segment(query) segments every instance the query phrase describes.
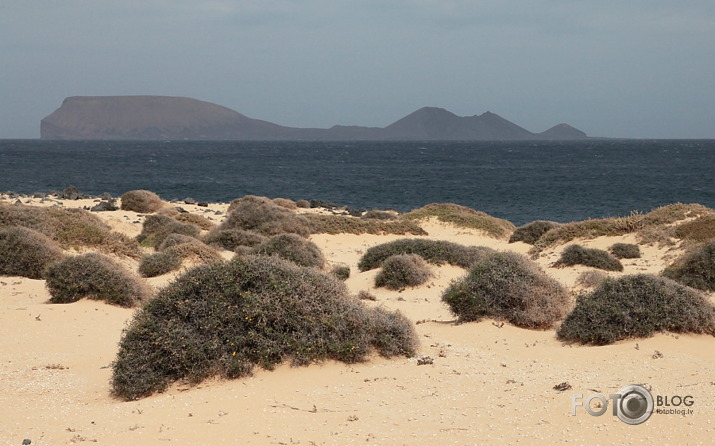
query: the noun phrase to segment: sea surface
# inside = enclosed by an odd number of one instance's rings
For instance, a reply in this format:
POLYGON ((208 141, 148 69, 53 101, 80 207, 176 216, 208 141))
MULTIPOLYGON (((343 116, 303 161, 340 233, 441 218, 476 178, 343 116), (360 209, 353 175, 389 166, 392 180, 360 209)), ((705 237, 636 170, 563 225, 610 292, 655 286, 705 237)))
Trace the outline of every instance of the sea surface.
POLYGON ((0 191, 27 193, 61 190, 70 184, 78 187, 82 193, 97 195, 108 192, 116 197, 131 189, 148 189, 169 200, 190 197, 200 201, 225 202, 248 194, 297 199, 319 199, 358 209, 392 209, 407 211, 430 203, 451 202, 477 209, 519 225, 539 219, 563 222, 628 214, 632 211, 646 212, 658 206, 679 202, 715 206, 715 140, 595 140, 572 142, 216 142, 176 141, 159 142, 0 140, 0 191))

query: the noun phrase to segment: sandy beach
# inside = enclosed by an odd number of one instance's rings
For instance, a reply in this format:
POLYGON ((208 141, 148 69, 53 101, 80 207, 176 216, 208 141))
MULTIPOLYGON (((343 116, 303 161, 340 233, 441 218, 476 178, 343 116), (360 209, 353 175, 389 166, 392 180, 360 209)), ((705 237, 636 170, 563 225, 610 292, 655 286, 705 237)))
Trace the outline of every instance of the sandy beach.
MULTIPOLYGON (((45 281, 12 276, 0 277, 0 444, 21 445, 26 438, 33 445, 93 444, 116 445, 338 445, 594 444, 711 444, 715 435, 715 340, 714 336, 662 333, 646 339, 631 339, 600 347, 562 344, 552 330, 528 330, 492 320, 459 324, 439 297, 449 284, 467 272, 457 266, 430 266, 434 277, 422 286, 396 291, 373 287, 377 269, 359 273, 357 263, 368 248, 406 236, 394 235, 314 234, 309 238, 321 249, 329 265, 349 265, 352 274, 345 284, 353 294, 365 289, 377 298, 366 304, 400 311, 415 323, 421 345, 415 358, 377 358, 357 364, 330 362, 304 367, 279 366, 275 371, 256 370, 252 377, 234 380, 211 380, 192 387, 177 383, 166 392, 128 403, 110 396, 111 367, 122 332, 137 311, 87 299, 70 304, 50 304, 45 281), (627 425, 609 413, 595 418, 579 407, 572 417, 572 394, 612 394, 628 384, 642 384, 654 395, 692 397, 691 415, 654 413, 648 421, 638 426, 627 425), (554 389, 563 382, 571 386, 565 391, 554 389)), ((531 246, 521 242, 509 243, 479 231, 431 220, 419 222, 428 235, 422 237, 527 254, 531 246)), ((642 258, 623 260, 624 272, 607 274, 659 273, 684 251, 682 246, 641 245, 642 258)), ((565 244, 546 249, 534 260, 574 296, 583 291, 576 278, 589 267, 553 268, 565 244)), ((118 232, 134 238, 141 232, 143 216, 132 211, 93 212, 118 232)), ((23 206, 92 207, 94 199, 66 200, 24 197, 23 206)), ((206 207, 180 203, 187 212, 204 216, 217 224, 225 217, 228 205, 211 203, 206 207)), ((586 247, 605 249, 616 242, 637 243, 634 235, 575 240, 586 247)), ((163 287, 181 272, 177 272, 146 280, 153 288, 163 287)), ((121 263, 136 271, 138 261, 122 257, 121 263)))

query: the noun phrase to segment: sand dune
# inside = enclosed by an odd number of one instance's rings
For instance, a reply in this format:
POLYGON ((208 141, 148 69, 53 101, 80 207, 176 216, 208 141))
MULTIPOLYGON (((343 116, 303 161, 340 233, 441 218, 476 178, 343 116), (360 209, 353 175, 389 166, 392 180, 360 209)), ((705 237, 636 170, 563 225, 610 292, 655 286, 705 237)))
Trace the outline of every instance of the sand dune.
MULTIPOLYGON (((318 235, 310 237, 322 250, 329 263, 350 265, 351 276, 346 283, 351 292, 367 290, 378 298, 369 304, 399 310, 417 323, 422 348, 415 358, 384 359, 377 357, 360 364, 327 363, 298 369, 285 365, 273 371, 257 371, 251 378, 229 381, 213 380, 191 388, 178 384, 166 392, 133 402, 121 402, 109 396, 110 369, 122 331, 136 311, 87 300, 65 305, 51 305, 43 281, 3 276, 0 280, 0 444, 17 445, 28 439, 35 445, 83 444, 130 445, 182 444, 231 445, 332 445, 355 444, 396 445, 439 444, 655 444, 711 444, 715 433, 715 340, 712 336, 660 334, 650 338, 624 341, 605 347, 566 346, 557 340, 553 330, 531 331, 489 320, 458 325, 439 297, 450 281, 463 275, 465 270, 450 266, 432 267, 434 277, 425 285, 400 292, 373 288, 375 270, 359 273, 356 264, 367 248, 401 237, 392 235, 318 235), (616 393, 623 385, 644 384, 655 395, 691 395, 695 402, 688 416, 655 414, 643 425, 629 426, 609 414, 594 418, 579 408, 576 416, 571 416, 571 394, 616 393), (572 389, 558 392, 553 386, 567 381, 572 389)), ((526 253, 530 245, 495 240, 475 231, 431 221, 421 224, 432 238, 526 253)), ((624 261, 625 273, 659 272, 680 250, 642 246, 643 258, 624 261)), ((563 245, 544 251, 537 261, 549 274, 577 293, 576 278, 586 267, 552 268, 563 245)), ((142 218, 133 212, 117 211, 98 214, 116 230, 135 237, 140 231, 142 218)), ((581 241, 585 246, 604 248, 618 241, 633 242, 629 235, 581 241)), ((208 209, 182 204, 186 210, 220 220, 215 211, 225 212, 226 205, 211 205, 208 209)), ((90 206, 92 200, 63 202, 64 207, 90 206)), ((150 280, 155 287, 168 283, 171 275, 150 280)), ((54 205, 33 199, 33 205, 54 205)))

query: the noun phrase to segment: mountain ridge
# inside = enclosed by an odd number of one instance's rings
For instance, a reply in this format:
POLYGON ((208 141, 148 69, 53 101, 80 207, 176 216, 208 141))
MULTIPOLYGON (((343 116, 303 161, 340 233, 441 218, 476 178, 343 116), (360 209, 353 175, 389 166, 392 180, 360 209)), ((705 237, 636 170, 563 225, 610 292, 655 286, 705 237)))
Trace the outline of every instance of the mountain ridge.
POLYGON ((41 138, 77 140, 92 139, 147 140, 395 140, 556 140, 589 138, 585 133, 565 123, 559 124, 541 133, 533 133, 490 111, 477 115, 462 117, 440 107, 423 107, 384 127, 337 125, 327 128, 305 128, 287 127, 267 121, 251 118, 227 107, 204 101, 185 97, 147 96, 74 96, 66 98, 58 109, 41 120, 41 138))

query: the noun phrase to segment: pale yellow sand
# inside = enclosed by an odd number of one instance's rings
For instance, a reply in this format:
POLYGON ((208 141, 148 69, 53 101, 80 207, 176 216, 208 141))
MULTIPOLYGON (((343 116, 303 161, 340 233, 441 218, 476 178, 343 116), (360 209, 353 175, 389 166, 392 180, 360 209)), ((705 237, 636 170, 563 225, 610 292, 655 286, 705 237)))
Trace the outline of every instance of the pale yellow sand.
MULTIPOLYGON (((715 337, 661 334, 648 339, 631 340, 604 347, 563 346, 551 331, 532 331, 490 321, 456 325, 439 296, 450 281, 463 275, 465 271, 451 266, 433 267, 434 278, 424 286, 399 292, 373 288, 374 271, 359 273, 355 264, 367 248, 399 236, 314 235, 311 239, 319 245, 330 263, 351 266, 350 291, 368 290, 378 298, 372 304, 400 310, 417 324, 421 347, 417 358, 375 359, 363 364, 330 363, 302 368, 283 366, 274 371, 259 371, 249 379, 206 382, 192 389, 176 384, 170 391, 134 402, 120 402, 109 397, 110 367, 123 329, 134 311, 86 300, 66 305, 50 305, 43 281, 0 276, 0 444, 19 445, 27 437, 33 445, 88 444, 123 445, 271 445, 333 445, 591 444, 711 444, 715 435, 715 337), (693 395, 692 416, 654 414, 645 424, 630 427, 609 414, 593 418, 581 408, 571 417, 571 394, 612 393, 631 383, 648 385, 654 395, 693 395), (560 392, 552 388, 562 382, 570 383, 573 389, 560 392), (418 365, 418 358, 431 356, 433 364, 418 365)), ((434 238, 525 253, 530 246, 498 241, 470 231, 428 221, 423 226, 434 238)), ((669 251, 647 246, 641 259, 625 260, 626 273, 661 271, 669 251)), ((583 268, 550 268, 563 246, 547 252, 537 260, 547 272, 570 288, 583 268)), ((139 234, 141 218, 133 212, 97 213, 116 229, 130 235, 139 234)), ((580 241, 586 246, 603 248, 629 237, 580 241)), ((203 208, 183 204, 184 209, 204 215, 203 208)), ((157 287, 168 282, 169 276, 150 280, 157 287)), ((226 205, 212 205, 211 210, 225 210, 226 205)), ((92 205, 68 201, 67 206, 92 205)))

